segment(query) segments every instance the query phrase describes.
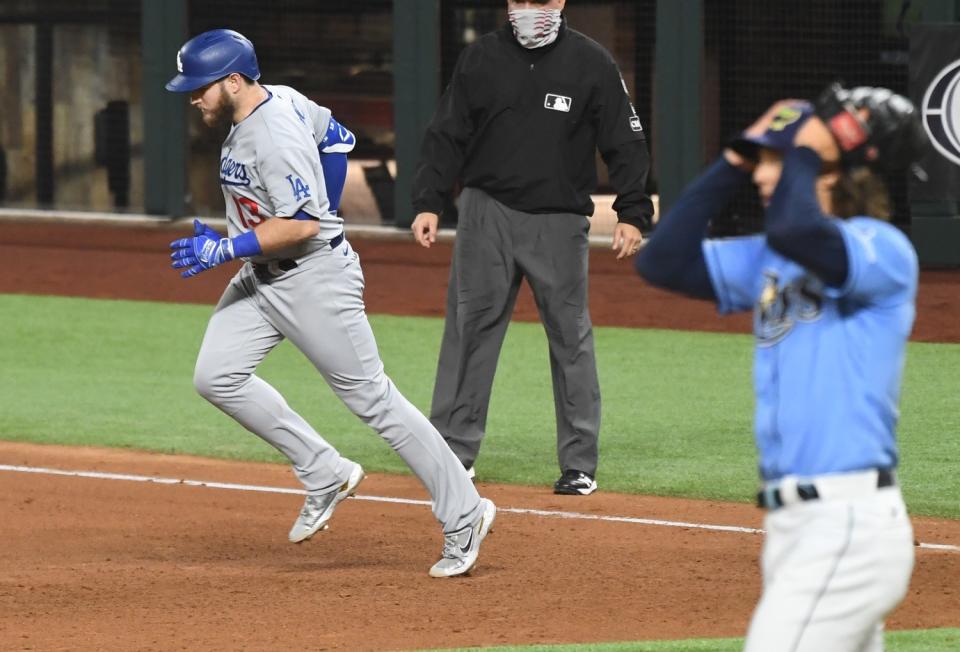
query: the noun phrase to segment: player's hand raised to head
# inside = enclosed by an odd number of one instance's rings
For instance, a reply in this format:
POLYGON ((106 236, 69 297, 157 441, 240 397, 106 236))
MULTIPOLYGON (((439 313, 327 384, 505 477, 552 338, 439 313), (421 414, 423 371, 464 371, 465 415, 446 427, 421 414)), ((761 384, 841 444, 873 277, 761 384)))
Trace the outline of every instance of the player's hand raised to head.
POLYGON ((436 240, 436 236, 438 228, 439 217, 436 213, 426 212, 422 212, 417 215, 411 226, 414 237, 417 243, 428 249, 436 240))
POLYGON ((840 158, 840 151, 834 136, 824 122, 818 116, 812 116, 801 126, 794 138, 794 146, 799 147, 807 147, 815 151, 820 157, 823 162, 828 164, 838 162, 840 158))
MULTIPOLYGON (((775 118, 784 108, 795 105, 802 100, 794 99, 783 99, 774 103, 742 133, 743 138, 748 139, 760 137, 767 131, 775 118)), ((751 173, 757 161, 737 150, 732 147, 727 147, 722 154, 730 164, 751 173)))

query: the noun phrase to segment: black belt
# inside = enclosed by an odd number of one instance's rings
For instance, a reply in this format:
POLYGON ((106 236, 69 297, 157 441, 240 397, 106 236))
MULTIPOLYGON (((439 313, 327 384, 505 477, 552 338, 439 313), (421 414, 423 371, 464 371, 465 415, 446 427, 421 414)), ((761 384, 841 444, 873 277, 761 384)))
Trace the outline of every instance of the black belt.
MULTIPOLYGON (((762 490, 757 493, 757 506, 761 508, 770 509, 778 509, 784 506, 779 488, 775 488, 769 491, 762 490)), ((820 496, 816 486, 813 484, 797 484, 797 494, 801 501, 809 501, 818 499, 820 496)), ((895 477, 892 469, 878 469, 877 488, 889 487, 895 485, 895 477)))
POLYGON ((331 249, 335 249, 343 242, 344 238, 344 234, 343 232, 331 239, 328 243, 331 249))
MULTIPOLYGON (((294 259, 280 259, 273 262, 280 273, 288 272, 298 267, 298 262, 294 259)), ((279 275, 271 267, 272 263, 254 263, 253 266, 255 274, 262 275, 272 276, 279 275)), ((328 243, 331 249, 336 249, 344 240, 344 234, 342 231, 340 234, 331 239, 328 243)))

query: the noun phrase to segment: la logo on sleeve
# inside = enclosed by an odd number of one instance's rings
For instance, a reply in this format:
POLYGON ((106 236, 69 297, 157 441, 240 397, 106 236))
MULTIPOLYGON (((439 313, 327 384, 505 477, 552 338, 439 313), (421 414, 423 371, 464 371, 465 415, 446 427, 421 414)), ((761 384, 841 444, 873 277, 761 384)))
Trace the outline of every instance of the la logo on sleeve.
POLYGON ((298 177, 294 178, 293 175, 287 175, 286 178, 290 184, 295 201, 310 197, 310 188, 298 177))

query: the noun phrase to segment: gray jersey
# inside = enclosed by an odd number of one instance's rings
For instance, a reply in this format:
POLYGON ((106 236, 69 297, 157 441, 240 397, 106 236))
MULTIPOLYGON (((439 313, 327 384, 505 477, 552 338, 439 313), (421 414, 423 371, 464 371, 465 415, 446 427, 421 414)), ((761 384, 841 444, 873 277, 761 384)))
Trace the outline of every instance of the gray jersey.
MULTIPOLYGON (((264 358, 285 339, 303 353, 347 408, 377 432, 405 461, 431 494, 433 512, 444 528, 443 556, 430 570, 431 576, 442 577, 468 573, 476 562, 479 544, 489 530, 497 510, 491 501, 481 500, 466 471, 433 425, 397 388, 386 374, 363 304, 364 280, 359 258, 348 240, 340 237, 344 223, 331 209, 330 195, 337 205, 346 157, 356 139, 347 129, 340 129, 331 112, 286 86, 263 86, 268 95, 246 118, 233 126, 222 147, 220 174, 230 238, 250 232, 267 219, 316 219, 320 225, 319 233, 303 242, 246 261, 231 280, 211 318, 199 352, 193 378, 196 389, 206 399, 287 457, 308 495, 288 537, 295 544, 323 529, 337 503, 353 493, 364 474, 361 466, 345 458, 284 400, 279 392, 255 372, 264 358), (276 261, 293 258, 293 264, 256 265, 276 261), (331 171, 329 189, 324 178, 325 165, 331 171)), ((198 80, 182 71, 236 53, 227 70, 252 72, 258 70, 252 46, 243 36, 228 30, 213 30, 188 42, 177 56, 181 73, 166 87, 174 89, 193 86, 198 80)), ((254 98, 260 94, 259 87, 246 87, 254 98)))
POLYGON ((229 236, 233 237, 252 229, 269 217, 292 217, 305 214, 318 219, 321 227, 319 235, 297 246, 265 256, 253 257, 255 263, 273 259, 298 258, 320 248, 328 241, 341 233, 343 220, 330 211, 326 188, 317 148, 330 123, 331 111, 315 103, 294 89, 286 86, 263 86, 271 95, 244 120, 233 126, 222 147, 220 166, 220 180, 224 197, 229 236))

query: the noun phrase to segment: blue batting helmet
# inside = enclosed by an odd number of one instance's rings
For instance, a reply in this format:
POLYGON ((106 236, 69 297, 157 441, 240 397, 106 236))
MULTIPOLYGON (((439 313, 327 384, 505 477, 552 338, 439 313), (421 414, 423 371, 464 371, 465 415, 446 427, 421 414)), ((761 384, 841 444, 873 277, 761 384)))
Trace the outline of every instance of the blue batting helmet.
POLYGON ((224 29, 217 29, 202 33, 186 42, 177 53, 177 64, 178 74, 165 85, 167 90, 177 92, 190 92, 233 73, 239 73, 254 81, 261 77, 253 44, 244 36, 232 30, 224 29))

